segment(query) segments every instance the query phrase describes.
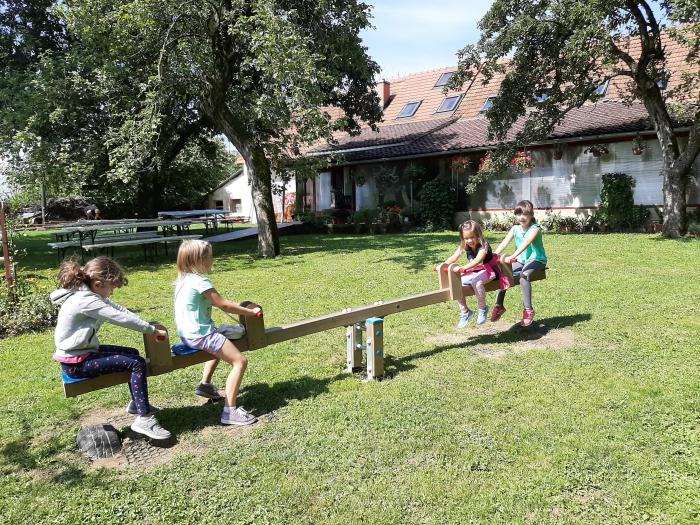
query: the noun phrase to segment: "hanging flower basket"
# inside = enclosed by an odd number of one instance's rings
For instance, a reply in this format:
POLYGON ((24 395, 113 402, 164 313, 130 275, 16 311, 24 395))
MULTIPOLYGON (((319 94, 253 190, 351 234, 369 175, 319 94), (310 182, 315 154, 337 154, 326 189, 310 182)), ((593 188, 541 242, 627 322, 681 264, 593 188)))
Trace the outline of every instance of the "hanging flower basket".
POLYGON ((563 158, 564 150, 564 144, 555 142, 553 146, 553 159, 556 160, 560 160, 563 158))
POLYGON ((596 157, 600 157, 609 153, 607 146, 600 144, 593 144, 584 150, 584 153, 589 153, 596 157))
POLYGON ((634 155, 642 155, 647 146, 646 144, 640 135, 636 135, 632 142, 633 147, 632 151, 634 155))
POLYGON ((459 174, 465 173, 470 163, 469 159, 465 157, 460 156, 456 156, 451 159, 450 166, 453 171, 459 174))
POLYGON ((529 152, 523 152, 517 152, 511 161, 511 167, 514 172, 519 173, 531 173, 535 165, 529 152))

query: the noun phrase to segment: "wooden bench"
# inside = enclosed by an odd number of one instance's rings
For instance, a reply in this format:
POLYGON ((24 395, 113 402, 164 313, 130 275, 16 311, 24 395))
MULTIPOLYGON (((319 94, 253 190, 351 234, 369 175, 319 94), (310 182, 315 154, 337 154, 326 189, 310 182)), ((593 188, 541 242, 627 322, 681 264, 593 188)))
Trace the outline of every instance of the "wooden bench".
POLYGON ((160 242, 164 244, 166 256, 168 254, 167 245, 168 242, 177 242, 190 239, 198 239, 203 236, 199 234, 191 234, 193 235, 165 236, 157 235, 144 238, 140 238, 129 240, 125 240, 110 242, 97 242, 93 244, 86 244, 82 245, 82 249, 86 251, 90 251, 109 248, 113 251, 114 247, 127 246, 133 246, 140 245, 144 246, 144 255, 146 255, 146 247, 152 245, 156 250, 156 256, 157 254, 157 246, 160 242))
POLYGON ((246 223, 250 222, 249 217, 242 215, 237 215, 229 214, 223 218, 218 221, 226 226, 227 231, 229 231, 231 225, 241 223, 246 223))

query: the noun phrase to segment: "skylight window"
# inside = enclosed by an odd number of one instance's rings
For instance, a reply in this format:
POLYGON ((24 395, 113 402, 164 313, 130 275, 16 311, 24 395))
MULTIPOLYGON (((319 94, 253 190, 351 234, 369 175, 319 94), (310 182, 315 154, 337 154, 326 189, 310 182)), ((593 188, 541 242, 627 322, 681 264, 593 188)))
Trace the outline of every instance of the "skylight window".
POLYGON ((447 73, 442 73, 434 87, 439 87, 446 86, 454 74, 454 72, 445 72, 447 73))
POLYGON ((436 111, 436 113, 445 112, 450 112, 454 110, 460 102, 462 95, 455 95, 457 96, 446 97, 442 102, 436 111))
POLYGON ((594 93, 595 96, 603 97, 606 95, 609 81, 606 80, 606 81, 599 85, 597 87, 594 93))
POLYGON ((410 117, 414 115, 421 104, 422 101, 415 102, 410 102, 405 105, 399 114, 397 118, 403 118, 410 117))
POLYGON ((539 103, 545 102, 545 101, 549 99, 549 94, 545 92, 541 92, 543 93, 539 93, 534 96, 534 102, 539 103))
POLYGON ((496 97, 488 97, 481 109, 480 112, 483 113, 491 109, 492 108, 496 97))

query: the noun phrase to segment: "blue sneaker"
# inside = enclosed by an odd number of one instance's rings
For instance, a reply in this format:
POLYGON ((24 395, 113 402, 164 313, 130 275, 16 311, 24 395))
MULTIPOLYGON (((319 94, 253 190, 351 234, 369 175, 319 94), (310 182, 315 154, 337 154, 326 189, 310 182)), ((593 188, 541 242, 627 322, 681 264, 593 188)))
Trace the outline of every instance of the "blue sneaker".
POLYGON ((465 328, 468 323, 474 318, 474 312, 470 310, 467 310, 467 311, 460 314, 459 320, 457 326, 458 330, 459 329, 465 328))
POLYGON ((477 322, 476 320, 477 325, 481 325, 486 323, 487 317, 489 311, 489 307, 487 305, 486 308, 482 310, 483 309, 479 309, 478 311, 477 322))

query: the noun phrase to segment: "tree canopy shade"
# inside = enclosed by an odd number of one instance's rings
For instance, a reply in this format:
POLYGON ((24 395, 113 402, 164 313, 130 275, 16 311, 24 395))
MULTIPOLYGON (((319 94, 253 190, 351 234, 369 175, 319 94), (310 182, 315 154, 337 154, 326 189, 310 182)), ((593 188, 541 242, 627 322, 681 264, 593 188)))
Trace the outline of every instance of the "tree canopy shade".
MULTIPOLYGON (((279 254, 279 243, 272 201, 272 171, 282 172, 298 156, 303 146, 324 139, 330 140, 334 130, 358 131, 361 122, 372 124, 381 118, 378 97, 373 88, 378 65, 369 58, 359 36, 360 30, 369 24, 369 6, 356 0, 295 0, 140 0, 131 2, 117 2, 120 15, 113 20, 124 33, 138 39, 159 40, 157 70, 147 89, 154 103, 172 98, 175 91, 187 93, 190 107, 213 132, 224 134, 242 155, 247 166, 259 230, 259 254, 270 257, 279 254), (344 118, 333 122, 323 107, 334 106, 343 109, 344 118)), ((105 0, 85 0, 82 4, 107 5, 105 0)), ((95 17, 94 25, 103 23, 95 17)))
POLYGON ((459 52, 459 68, 451 80, 451 87, 460 87, 481 75, 485 84, 498 75, 505 75, 492 108, 487 113, 490 137, 504 141, 516 120, 525 116, 524 126, 509 144, 511 148, 546 139, 570 109, 597 99, 596 89, 604 82, 619 78, 628 79, 626 99, 642 101, 649 115, 660 143, 663 159, 664 195, 664 236, 677 237, 687 232, 686 198, 689 175, 700 148, 700 7, 697 0, 630 1, 618 0, 595 1, 585 0, 496 0, 480 22, 481 38, 477 44, 467 46, 459 52), (664 92, 660 86, 668 73, 667 39, 680 43, 686 51, 682 80, 672 89, 664 92), (673 120, 688 125, 688 139, 684 149, 680 143, 673 120), (669 21, 673 24, 665 29, 663 21, 669 21), (545 92, 549 97, 535 97, 545 92))
POLYGON ((0 83, 0 155, 8 159, 8 173, 14 184, 24 189, 37 188, 39 182, 53 195, 85 194, 116 214, 137 211, 143 216, 154 216, 158 208, 196 201, 233 172, 232 157, 225 152, 222 141, 214 138, 196 113, 188 109, 188 99, 181 92, 155 107, 147 89, 158 59, 160 42, 138 41, 119 31, 112 19, 113 9, 84 2, 41 0, 30 2, 17 0, 0 4, 0 67, 3 73, 0 83))

